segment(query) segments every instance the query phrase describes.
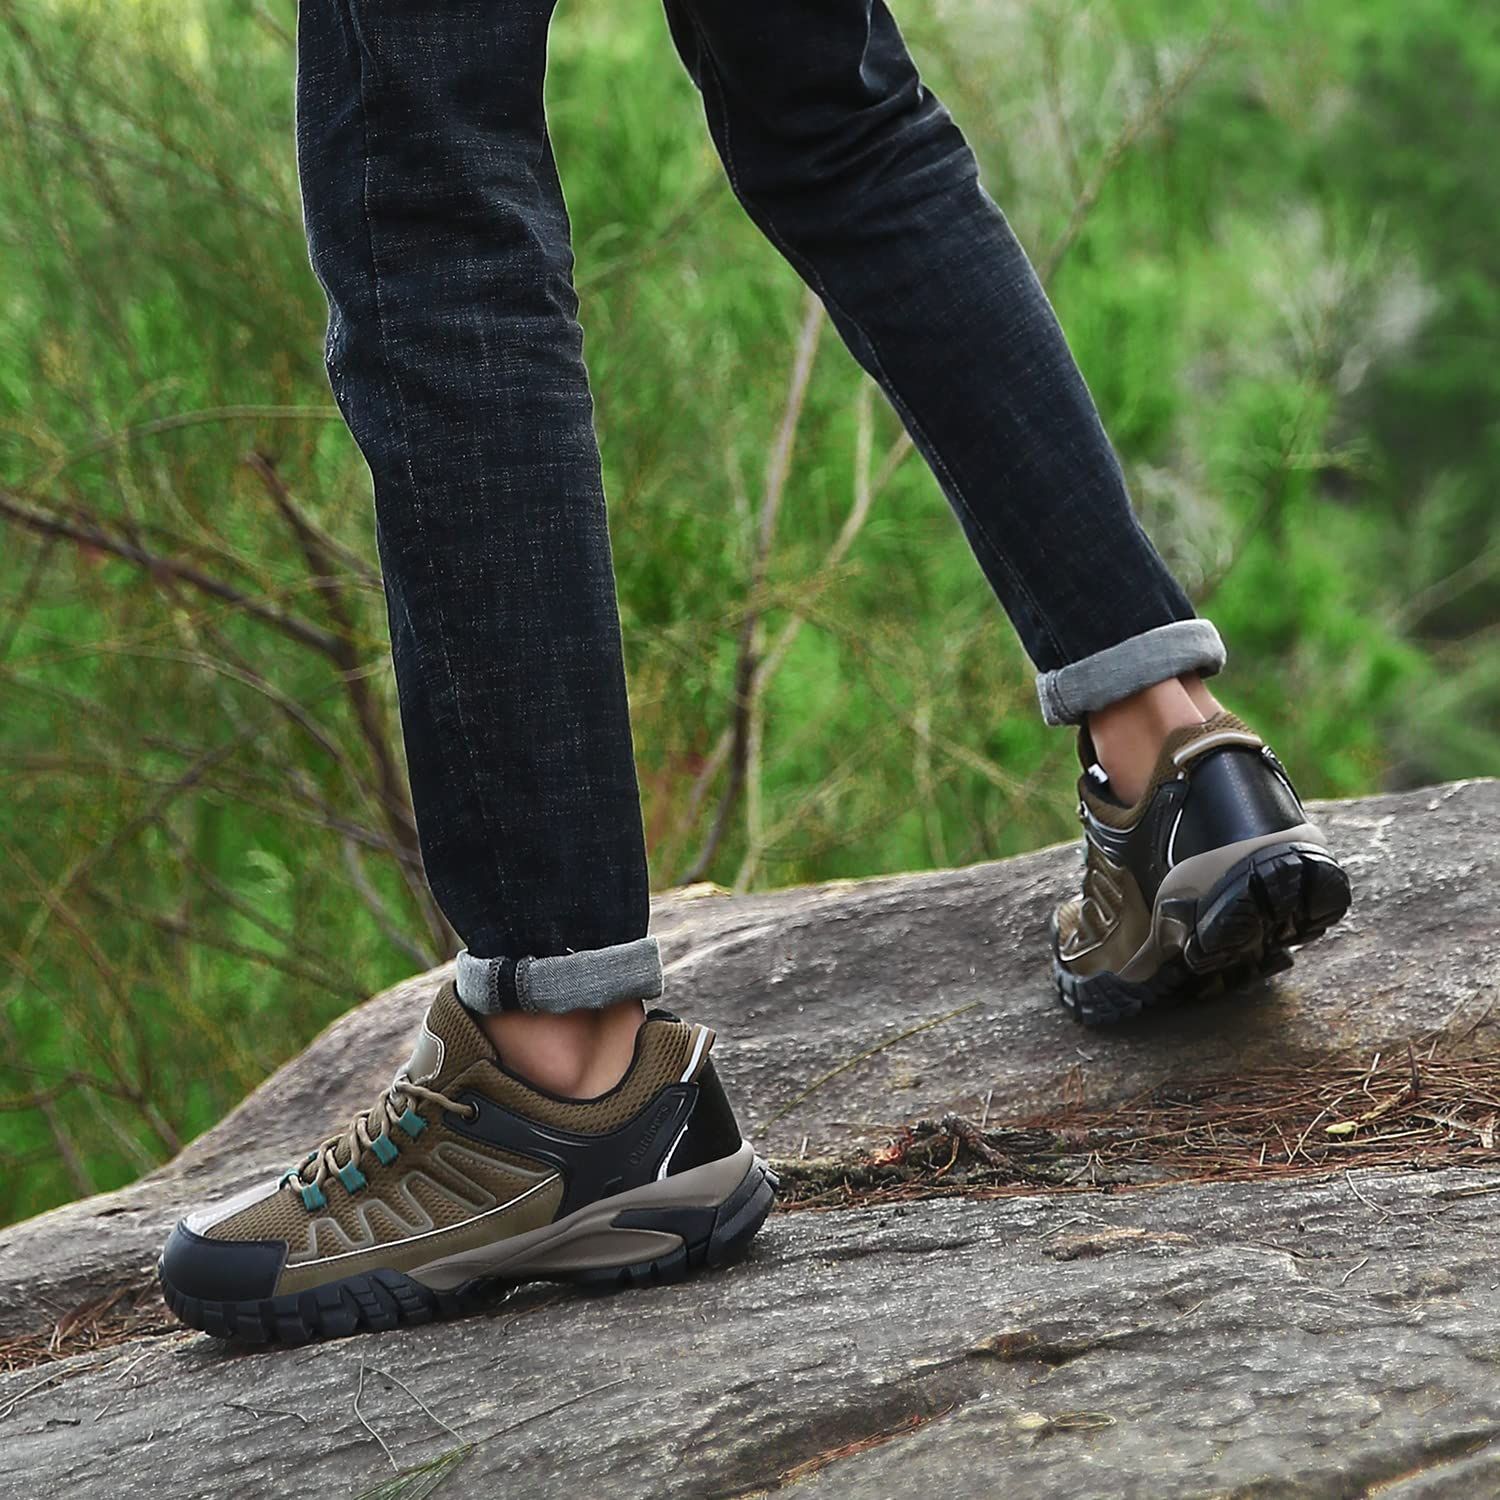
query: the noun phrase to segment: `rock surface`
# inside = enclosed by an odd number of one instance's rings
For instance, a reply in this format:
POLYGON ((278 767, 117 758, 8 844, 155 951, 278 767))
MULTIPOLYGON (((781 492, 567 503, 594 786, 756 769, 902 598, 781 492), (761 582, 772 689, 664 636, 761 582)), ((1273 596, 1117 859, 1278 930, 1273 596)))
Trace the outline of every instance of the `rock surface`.
MULTIPOLYGON (((1016 1119, 1070 1101, 1095 1104, 1132 1095, 1167 1080, 1200 1080, 1353 1049, 1370 1052, 1435 1032, 1470 1033, 1470 1044, 1500 1043, 1500 782, 1488 779, 1319 807, 1319 815, 1356 888, 1351 915, 1275 981, 1113 1034, 1081 1030, 1054 1001, 1045 929, 1050 907, 1076 877, 1078 853, 1071 845, 959 870, 833 884, 741 898, 675 893, 657 902, 654 919, 668 969, 668 1003, 720 1030, 716 1061, 732 1088, 743 1126, 766 1154, 814 1152, 949 1109, 978 1112, 992 1089, 991 1119, 1016 1119), (820 1079, 915 1025, 948 1017, 887 1047, 795 1101, 820 1079)), ((253 1183, 295 1161, 315 1139, 370 1102, 409 1050, 409 1036, 443 970, 398 985, 341 1019, 173 1162, 124 1190, 79 1202, 0 1233, 0 1335, 38 1326, 40 1300, 63 1309, 150 1266, 181 1205, 253 1183)))
MULTIPOLYGON (((1500 1495, 1500 1174, 1451 1171, 922 1204, 773 1217, 747 1265, 688 1286, 596 1302, 557 1292, 524 1292, 491 1318, 284 1353, 232 1355, 196 1335, 159 1338, 0 1378, 0 1493, 353 1494, 391 1474, 353 1407, 361 1363, 398 1378, 476 1448, 438 1494, 740 1495, 770 1486, 853 1496, 908 1495, 926 1483, 950 1494, 1195 1495, 1500 1495)), ((682 892, 657 902, 672 1005, 720 1029, 719 1064, 761 1149, 794 1155, 884 1133, 905 1120, 991 1105, 990 1123, 1127 1098, 1152 1087, 1397 1046, 1433 1034, 1500 1058, 1500 783, 1480 780, 1318 809, 1357 889, 1352 916, 1274 982, 1109 1036, 1080 1031, 1051 998, 1044 932, 1049 906, 1076 876, 1076 851, 1066 847, 972 868, 735 898, 682 892)), ((387 1081, 437 974, 399 985, 342 1019, 174 1162, 122 1191, 68 1206, 0 1233, 0 1335, 49 1327, 60 1313, 146 1271, 182 1203, 221 1194, 282 1168, 387 1081)), ((387 1375, 368 1373, 360 1410, 405 1465, 456 1443, 387 1375)))
MULTIPOLYGON (((438 1493, 554 1497, 731 1497, 779 1489, 843 1497, 974 1496, 1166 1497, 1218 1495, 1475 1499, 1500 1493, 1500 1173, 1450 1171, 1260 1186, 1177 1187, 1116 1195, 931 1202, 904 1210, 776 1215, 745 1264, 674 1287, 602 1298, 535 1288, 491 1316, 297 1350, 230 1355, 210 1339, 183 1334, 48 1368, 57 1380, 0 1417, 0 1495, 334 1496, 360 1494, 393 1474, 363 1418, 405 1469, 472 1442, 473 1450, 438 1493)), ((0 1380, 0 1413, 40 1375, 34 1369, 0 1380)))

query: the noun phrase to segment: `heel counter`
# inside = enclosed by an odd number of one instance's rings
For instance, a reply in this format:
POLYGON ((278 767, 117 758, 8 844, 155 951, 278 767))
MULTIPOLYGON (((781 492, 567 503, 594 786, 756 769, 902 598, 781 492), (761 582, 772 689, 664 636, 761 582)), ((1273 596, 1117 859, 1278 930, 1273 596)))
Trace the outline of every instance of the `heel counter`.
POLYGON ((1254 749, 1228 748, 1204 757, 1192 769, 1180 816, 1169 840, 1168 866, 1212 849, 1296 827, 1306 820, 1301 803, 1279 766, 1254 749))
POLYGON ((734 1154, 741 1148, 742 1138, 736 1118, 711 1060, 705 1059, 696 1079, 697 1096, 682 1135, 668 1163, 666 1175, 670 1176, 734 1154))

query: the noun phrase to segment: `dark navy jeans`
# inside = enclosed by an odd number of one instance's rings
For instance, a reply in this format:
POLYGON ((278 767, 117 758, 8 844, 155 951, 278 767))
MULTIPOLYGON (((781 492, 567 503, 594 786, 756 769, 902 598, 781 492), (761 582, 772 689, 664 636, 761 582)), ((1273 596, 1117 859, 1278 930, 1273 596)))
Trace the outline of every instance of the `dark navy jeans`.
MULTIPOLYGON (((461 994, 475 1009, 564 1009, 657 992, 661 974, 648 924, 647 876, 603 491, 573 283, 569 226, 542 110, 546 41, 555 0, 300 0, 297 143, 312 263, 331 304, 326 356, 334 395, 373 473, 379 544, 413 793, 429 883, 468 951, 459 968, 461 994)), ((1119 465, 1043 291, 948 112, 922 83, 883 0, 666 0, 671 34, 702 96, 710 131, 744 209, 822 299, 841 335, 896 409, 945 491, 980 563, 1037 667, 1042 710, 1051 723, 1069 722, 1154 682, 1223 665, 1218 634, 1195 614, 1133 515, 1119 465)))

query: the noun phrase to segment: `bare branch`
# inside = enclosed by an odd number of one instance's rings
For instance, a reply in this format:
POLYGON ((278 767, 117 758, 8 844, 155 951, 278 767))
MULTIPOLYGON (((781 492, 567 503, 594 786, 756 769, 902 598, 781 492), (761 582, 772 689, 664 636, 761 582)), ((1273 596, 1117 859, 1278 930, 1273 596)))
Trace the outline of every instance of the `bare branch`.
MULTIPOLYGON (((806 597, 814 597, 842 564, 865 523, 875 500, 881 495, 913 445, 905 432, 888 452, 878 474, 872 480, 869 470, 873 437, 873 382, 861 384, 858 413, 854 501, 839 533, 810 582, 806 597)), ((694 780, 680 817, 678 838, 695 823, 707 794, 728 760, 735 741, 735 725, 726 726, 694 780)), ((781 667, 805 621, 804 604, 791 605, 791 615, 756 668, 754 696, 763 695, 781 667)), ((690 870, 678 882, 686 885, 693 876, 690 870)))
MULTIPOLYGON (((95 1185, 65 1126, 52 1098, 42 1098, 36 1106, 50 1137, 58 1158, 77 1196, 86 1196, 95 1192, 95 1185)), ((0 1037, 10 1058, 21 1058, 26 1054, 21 1036, 5 1004, 0 1003, 0 1037)))
POLYGON ((1215 31, 1169 81, 1155 91, 1142 109, 1125 121, 1104 154, 1094 173, 1076 197, 1067 224, 1038 266, 1038 274, 1043 285, 1048 285, 1079 238, 1105 187, 1139 140, 1160 122, 1225 46, 1225 34, 1215 31))
MULTIPOLYGON (((329 559, 335 559, 356 576, 376 588, 382 588, 382 575, 366 558, 317 525, 305 511, 297 506, 271 459, 259 451, 246 455, 245 463, 261 480, 272 500, 304 546, 315 552, 319 568, 332 574, 329 559)), ((338 586, 332 577, 320 581, 321 585, 331 589, 338 586)))
POLYGON ((154 577, 173 578, 273 628, 281 634, 332 659, 338 650, 338 638, 298 617, 236 589, 193 564, 171 556, 155 553, 111 533, 97 520, 72 521, 31 506, 8 491, 0 490, 0 516, 37 534, 69 540, 78 545, 93 548, 129 562, 154 577))
POLYGON ((208 947, 275 970, 300 981, 312 984, 348 1002, 365 998, 363 991, 347 983, 341 983, 327 972, 233 940, 200 926, 196 927, 182 919, 131 903, 93 885, 88 892, 92 900, 136 921, 198 946, 208 947))
MULTIPOLYGON (((58 920, 73 937, 79 950, 103 980, 105 988, 114 1000, 119 1018, 131 1036, 135 1048, 137 1064, 146 1070, 149 1056, 127 988, 116 968, 95 941, 87 926, 63 899, 64 886, 49 887, 22 851, 7 839, 0 837, 0 847, 10 865, 21 873, 41 901, 46 914, 58 920)), ((129 1097, 170 1154, 174 1154, 182 1145, 175 1130, 160 1113, 144 1086, 132 1083, 125 1074, 115 1049, 106 1047, 104 1053, 111 1069, 129 1091, 129 1097)))
POLYGON ((402 932, 380 894, 370 881, 361 861, 359 848, 353 841, 345 839, 342 845, 344 863, 352 884, 388 941, 424 970, 434 967, 440 960, 439 955, 413 941, 402 932))
POLYGON ((790 471, 791 460, 826 314, 816 294, 809 290, 805 296, 803 321, 777 439, 769 456, 752 560, 746 613, 743 620, 734 683, 734 710, 729 757, 729 777, 709 833, 695 860, 679 881, 685 885, 702 879, 716 854, 727 827, 745 777, 756 687, 757 647, 761 637, 762 598, 779 512, 790 471))
POLYGON ((52 552, 53 539, 46 539, 37 550, 26 578, 9 611, 9 616, 4 633, 0 638, 0 662, 7 657, 37 597, 42 577, 52 552))

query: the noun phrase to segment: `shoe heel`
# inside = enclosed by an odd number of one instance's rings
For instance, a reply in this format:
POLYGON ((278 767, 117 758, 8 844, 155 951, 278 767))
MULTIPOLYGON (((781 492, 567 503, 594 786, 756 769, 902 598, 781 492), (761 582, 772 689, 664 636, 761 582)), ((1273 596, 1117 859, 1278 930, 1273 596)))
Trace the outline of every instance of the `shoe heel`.
POLYGON ((678 1248, 648 1260, 620 1266, 590 1268, 569 1273, 566 1280, 590 1289, 605 1291, 679 1281, 699 1267, 718 1267, 742 1255, 770 1213, 779 1180, 765 1160, 757 1156, 734 1191, 716 1207, 623 1208, 610 1222, 615 1230, 641 1230, 677 1236, 682 1241, 678 1248))
POLYGON ((1352 899, 1347 875, 1326 850, 1307 843, 1287 843, 1261 848, 1225 873, 1212 890, 1198 902, 1193 931, 1181 952, 1184 961, 1195 974, 1213 974, 1248 964, 1263 972, 1273 964, 1280 965, 1286 948, 1312 941, 1345 915, 1352 899))

